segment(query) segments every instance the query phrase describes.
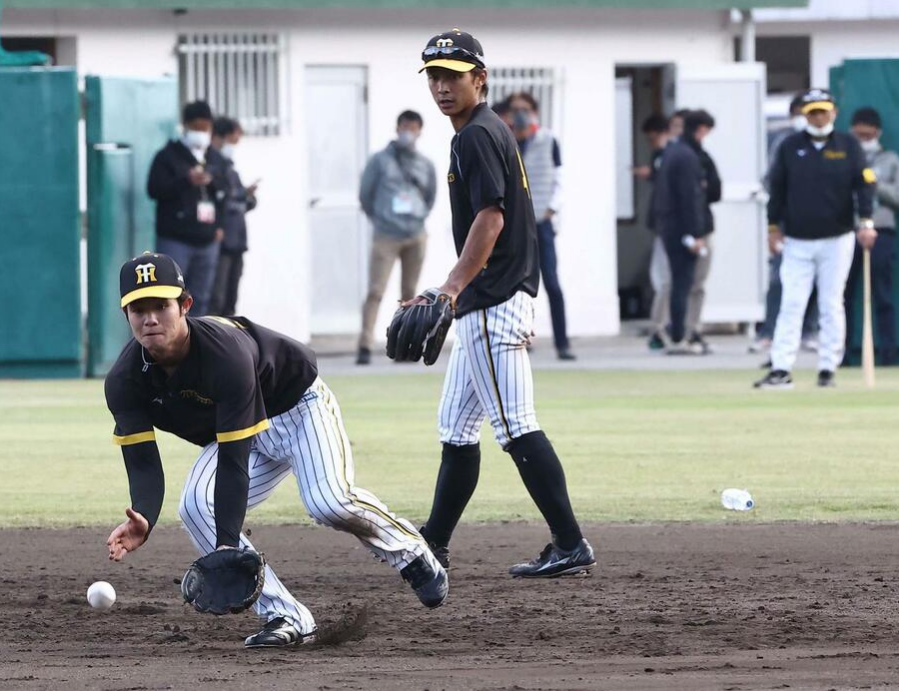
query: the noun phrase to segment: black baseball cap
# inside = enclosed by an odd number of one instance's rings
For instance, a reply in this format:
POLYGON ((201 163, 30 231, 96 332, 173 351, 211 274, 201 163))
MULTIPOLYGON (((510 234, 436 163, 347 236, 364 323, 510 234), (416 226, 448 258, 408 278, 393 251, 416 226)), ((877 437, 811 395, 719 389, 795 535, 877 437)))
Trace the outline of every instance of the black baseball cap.
POLYGON ((185 289, 183 273, 177 263, 169 255, 147 252, 124 263, 120 271, 121 308, 135 301, 145 298, 178 298, 185 289))
POLYGON ((827 89, 814 88, 804 93, 801 98, 802 104, 801 113, 805 115, 815 110, 820 110, 833 111, 835 108, 835 103, 832 95, 827 89))
POLYGON ((476 68, 485 68, 483 48, 477 39, 470 34, 455 28, 431 38, 422 54, 423 65, 419 72, 431 67, 440 67, 459 72, 468 72, 476 68))

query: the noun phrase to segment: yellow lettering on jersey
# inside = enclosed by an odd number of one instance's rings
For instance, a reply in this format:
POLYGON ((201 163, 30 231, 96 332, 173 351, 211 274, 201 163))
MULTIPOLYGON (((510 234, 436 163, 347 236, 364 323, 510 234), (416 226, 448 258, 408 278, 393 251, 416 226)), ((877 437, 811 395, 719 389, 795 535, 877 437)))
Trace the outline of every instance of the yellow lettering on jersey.
POLYGON ((522 183, 524 188, 527 193, 529 198, 531 198, 531 193, 530 189, 527 175, 520 152, 517 148, 516 151, 522 177, 522 183))
POLYGON ((195 400, 203 405, 213 405, 214 401, 210 398, 203 396, 196 391, 192 390, 180 390, 180 396, 185 399, 195 400))
POLYGON ((863 177, 864 181, 868 184, 873 184, 877 182, 877 177, 874 171, 870 168, 865 168, 863 171, 863 177))
POLYGON ((843 151, 834 151, 825 149, 823 153, 824 158, 832 160, 841 160, 847 158, 847 153, 843 151))

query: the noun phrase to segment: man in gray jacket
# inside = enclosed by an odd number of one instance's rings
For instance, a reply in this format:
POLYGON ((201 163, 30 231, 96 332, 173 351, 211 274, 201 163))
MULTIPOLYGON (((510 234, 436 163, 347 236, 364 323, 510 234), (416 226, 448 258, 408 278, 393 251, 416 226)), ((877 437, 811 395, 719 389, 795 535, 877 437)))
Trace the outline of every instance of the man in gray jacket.
MULTIPOLYGON (((891 365, 897 362, 896 315, 893 300, 893 277, 895 258, 896 220, 895 215, 899 208, 899 155, 893 151, 885 150, 880 143, 882 128, 880 115, 874 108, 866 107, 858 109, 853 115, 851 123, 853 133, 859 141, 866 156, 868 167, 872 169, 876 177, 875 211, 873 217, 877 237, 871 252, 871 281, 877 340, 877 352, 879 364, 891 365)), ((857 244, 845 292, 845 303, 847 319, 847 352, 852 339, 855 295, 860 286, 860 276, 863 265, 863 250, 857 244)))
POLYGON ((373 235, 370 264, 368 293, 363 308, 363 323, 358 348, 357 365, 370 364, 374 329, 380 304, 394 263, 399 259, 401 266, 401 299, 405 302, 414 298, 425 255, 427 236, 425 230, 425 221, 433 207, 436 195, 436 173, 432 162, 416 151, 415 145, 423 127, 423 120, 417 112, 407 110, 400 114, 397 121, 397 138, 383 150, 373 155, 368 161, 361 180, 359 199, 363 210, 373 225, 373 235))

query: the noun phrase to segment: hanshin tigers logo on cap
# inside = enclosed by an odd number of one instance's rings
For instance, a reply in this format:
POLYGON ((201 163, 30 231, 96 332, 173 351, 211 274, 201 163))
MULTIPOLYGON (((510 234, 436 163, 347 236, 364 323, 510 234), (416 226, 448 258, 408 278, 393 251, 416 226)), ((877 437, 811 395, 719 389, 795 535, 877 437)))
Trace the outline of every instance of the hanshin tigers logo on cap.
POLYGON ((137 279, 137 284, 140 285, 145 283, 156 282, 156 267, 154 263, 139 264, 135 268, 137 279))
POLYGON ((120 282, 121 308, 125 307, 136 300, 147 298, 177 299, 186 289, 181 269, 171 257, 164 254, 147 252, 124 263, 120 270, 120 282))

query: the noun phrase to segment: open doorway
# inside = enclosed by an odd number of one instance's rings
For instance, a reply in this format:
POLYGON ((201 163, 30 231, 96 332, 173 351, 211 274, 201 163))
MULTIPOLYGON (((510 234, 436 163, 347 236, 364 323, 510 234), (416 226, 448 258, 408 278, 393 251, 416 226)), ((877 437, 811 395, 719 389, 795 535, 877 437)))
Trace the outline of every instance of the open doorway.
POLYGON ((617 258, 620 317, 623 322, 648 318, 653 295, 649 274, 650 260, 654 236, 647 226, 651 187, 650 182, 635 175, 634 168, 650 165, 652 153, 646 139, 641 132, 642 123, 653 113, 668 113, 672 106, 665 94, 665 72, 663 66, 616 66, 616 168, 617 190, 617 258))

